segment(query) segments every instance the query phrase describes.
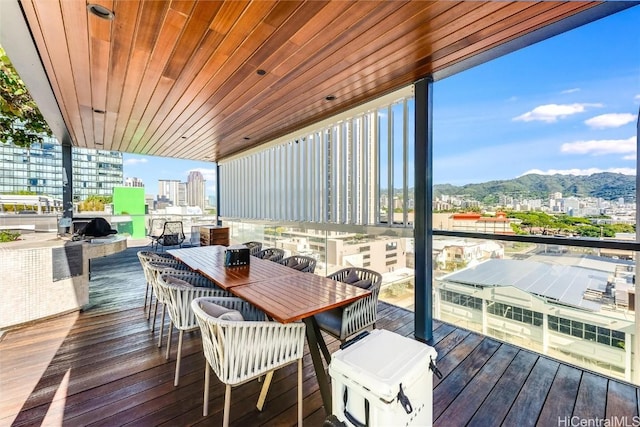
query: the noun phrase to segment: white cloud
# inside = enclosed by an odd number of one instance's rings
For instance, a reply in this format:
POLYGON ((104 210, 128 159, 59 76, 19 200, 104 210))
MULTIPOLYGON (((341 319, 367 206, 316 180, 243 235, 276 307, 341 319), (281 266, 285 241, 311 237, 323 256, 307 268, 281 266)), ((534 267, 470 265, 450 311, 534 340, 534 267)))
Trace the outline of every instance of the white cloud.
POLYGON ((571 115, 585 112, 587 107, 601 107, 603 104, 587 103, 576 103, 572 104, 548 104, 539 106, 530 111, 512 119, 514 121, 522 121, 526 122, 533 121, 541 121, 549 123, 556 122, 560 118, 565 118, 571 115))
POLYGON ((145 158, 130 158, 125 160, 124 159, 124 164, 127 165, 134 165, 143 163, 147 163, 149 161, 145 158))
POLYGON ((623 140, 599 140, 579 141, 561 144, 561 152, 571 154, 590 154, 594 156, 613 154, 623 154, 627 155, 636 153, 636 137, 634 136, 623 140))
POLYGON ((551 169, 544 171, 537 169, 532 169, 527 171, 520 175, 522 176, 530 174, 549 175, 554 175, 558 174, 563 175, 591 175, 597 173, 607 172, 614 173, 618 173, 626 175, 635 175, 637 170, 630 168, 611 168, 605 169, 597 168, 579 169, 575 169, 551 169))
POLYGON ((635 95, 634 100, 636 101, 640 101, 640 94, 636 94, 638 95, 635 95))
POLYGON ((572 88, 570 89, 569 89, 561 91, 561 94, 568 94, 578 92, 581 90, 578 88, 572 88))
POLYGON ((635 154, 631 154, 624 156, 623 155, 623 160, 634 160, 634 162, 637 158, 637 153, 633 153, 635 154))
POLYGON ((585 124, 590 127, 596 129, 614 128, 618 127, 623 126, 636 120, 636 115, 628 113, 610 113, 596 116, 585 121, 585 124))

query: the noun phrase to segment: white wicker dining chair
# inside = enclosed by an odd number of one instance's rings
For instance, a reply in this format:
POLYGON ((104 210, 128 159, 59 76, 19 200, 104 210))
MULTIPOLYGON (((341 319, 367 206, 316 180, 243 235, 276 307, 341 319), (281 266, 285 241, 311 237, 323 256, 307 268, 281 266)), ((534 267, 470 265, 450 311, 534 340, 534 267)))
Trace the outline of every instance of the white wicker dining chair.
POLYGON ((210 367, 225 386, 225 400, 223 418, 223 425, 228 427, 231 395, 231 388, 262 376, 266 374, 257 405, 258 410, 262 410, 274 370, 294 362, 298 363, 298 425, 302 426, 302 360, 304 352, 305 324, 300 322, 285 324, 269 321, 256 321, 252 315, 250 303, 238 298, 199 298, 192 301, 191 305, 201 330, 204 355, 207 361, 205 372, 203 415, 207 416, 210 375, 210 367), (218 315, 226 309, 238 310, 244 320, 224 320, 224 315, 218 315), (210 314, 212 305, 217 313, 214 315, 210 314))
MULTIPOLYGON (((158 347, 160 348, 162 344, 166 311, 166 305, 168 301, 168 297, 162 288, 160 288, 158 284, 158 280, 161 274, 166 273, 170 273, 180 271, 163 263, 150 262, 147 266, 152 283, 152 296, 155 296, 155 302, 153 305, 153 315, 151 331, 155 333, 155 327, 157 316, 158 305, 161 305, 162 310, 161 314, 160 327, 158 338, 158 347)), ((151 305, 148 311, 151 312, 151 305)))
POLYGON ((375 327, 377 316, 378 297, 382 280, 382 276, 375 271, 363 268, 353 267, 349 267, 338 271, 326 277, 331 279, 367 289, 372 291, 371 295, 360 299, 344 307, 339 307, 334 309, 319 313, 314 316, 321 330, 326 332, 343 342, 349 337, 358 332, 370 326, 375 327))
MULTIPOLYGON (((219 288, 215 283, 199 273, 189 270, 165 269, 158 271, 156 266, 156 284, 162 273, 185 282, 192 287, 207 288, 213 289, 210 295, 215 296, 232 296, 232 294, 219 288)), ((162 345, 163 329, 166 309, 171 297, 166 288, 161 288, 158 284, 156 287, 163 306, 158 344, 159 349, 162 345)), ((168 344, 166 354, 167 361, 169 358, 173 327, 174 323, 171 319, 169 327, 168 344)), ((154 268, 155 264, 153 262, 151 268, 154 268)), ((191 329, 196 329, 195 326, 191 329)))
POLYGON ((171 347, 171 340, 173 327, 179 330, 178 348, 176 355, 176 363, 174 385, 178 386, 184 332, 198 329, 198 325, 190 304, 193 299, 201 297, 229 297, 233 294, 220 288, 197 273, 173 271, 161 273, 157 281, 159 294, 165 301, 165 306, 169 312, 170 320, 166 354, 166 359, 169 359, 171 347))
MULTIPOLYGON (((146 285, 144 305, 144 310, 147 311, 147 304, 151 307, 153 296, 153 282, 155 279, 155 275, 149 270, 148 265, 151 261, 157 264, 164 264, 168 267, 171 267, 178 270, 188 270, 188 267, 183 263, 176 259, 172 255, 165 253, 158 253, 151 251, 138 251, 137 254, 145 275, 146 285)), ((150 317, 151 309, 147 313, 147 320, 150 317)))

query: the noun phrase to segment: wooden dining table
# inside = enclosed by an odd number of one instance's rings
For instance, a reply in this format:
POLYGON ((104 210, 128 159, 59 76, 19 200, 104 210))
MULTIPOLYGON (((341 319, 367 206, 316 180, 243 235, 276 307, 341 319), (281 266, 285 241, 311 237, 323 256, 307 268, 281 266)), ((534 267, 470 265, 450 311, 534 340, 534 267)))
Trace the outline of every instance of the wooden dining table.
POLYGON ((224 247, 216 246, 175 249, 167 251, 192 269, 199 272, 222 288, 251 303, 266 313, 271 318, 282 323, 302 321, 306 324, 306 336, 326 414, 331 414, 331 390, 321 353, 325 355, 326 362, 330 364, 330 356, 314 315, 321 312, 346 305, 371 294, 371 291, 310 273, 303 273, 292 268, 270 261, 251 256, 249 266, 237 267, 224 267, 224 247))
POLYGON ((243 266, 225 267, 224 263, 226 246, 203 246, 202 247, 186 248, 168 250, 167 252, 188 266, 193 270, 198 272, 211 280, 223 289, 229 291, 234 287, 248 284, 277 277, 295 274, 299 272, 280 264, 268 260, 252 257, 249 265, 243 266))

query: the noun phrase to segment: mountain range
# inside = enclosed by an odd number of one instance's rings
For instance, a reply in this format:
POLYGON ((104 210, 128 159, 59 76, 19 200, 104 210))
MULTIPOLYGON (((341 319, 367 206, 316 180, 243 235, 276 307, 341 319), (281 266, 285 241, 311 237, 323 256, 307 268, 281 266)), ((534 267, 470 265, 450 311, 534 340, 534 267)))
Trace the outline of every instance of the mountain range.
POLYGON ((636 176, 604 172, 586 176, 578 175, 549 175, 529 174, 513 179, 492 181, 481 183, 456 186, 449 184, 433 185, 434 196, 449 195, 464 196, 488 204, 497 204, 501 195, 522 199, 548 199, 553 193, 560 192, 563 197, 593 197, 608 200, 616 200, 623 197, 626 203, 635 201, 636 176))

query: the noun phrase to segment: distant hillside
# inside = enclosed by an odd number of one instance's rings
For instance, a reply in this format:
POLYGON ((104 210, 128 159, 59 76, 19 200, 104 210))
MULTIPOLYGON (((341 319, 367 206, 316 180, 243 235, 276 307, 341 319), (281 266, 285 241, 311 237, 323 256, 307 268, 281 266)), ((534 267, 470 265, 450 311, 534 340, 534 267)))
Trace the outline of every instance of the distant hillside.
POLYGON ((574 196, 579 197, 594 197, 609 200, 615 200, 623 196, 626 202, 635 201, 635 176, 612 173, 599 173, 587 176, 563 175, 545 175, 531 174, 509 180, 493 181, 477 184, 469 184, 462 186, 455 186, 448 184, 434 185, 434 195, 439 196, 444 194, 451 195, 464 195, 487 204, 496 204, 500 195, 505 195, 518 198, 537 199, 545 199, 555 192, 561 192, 564 197, 574 196))

